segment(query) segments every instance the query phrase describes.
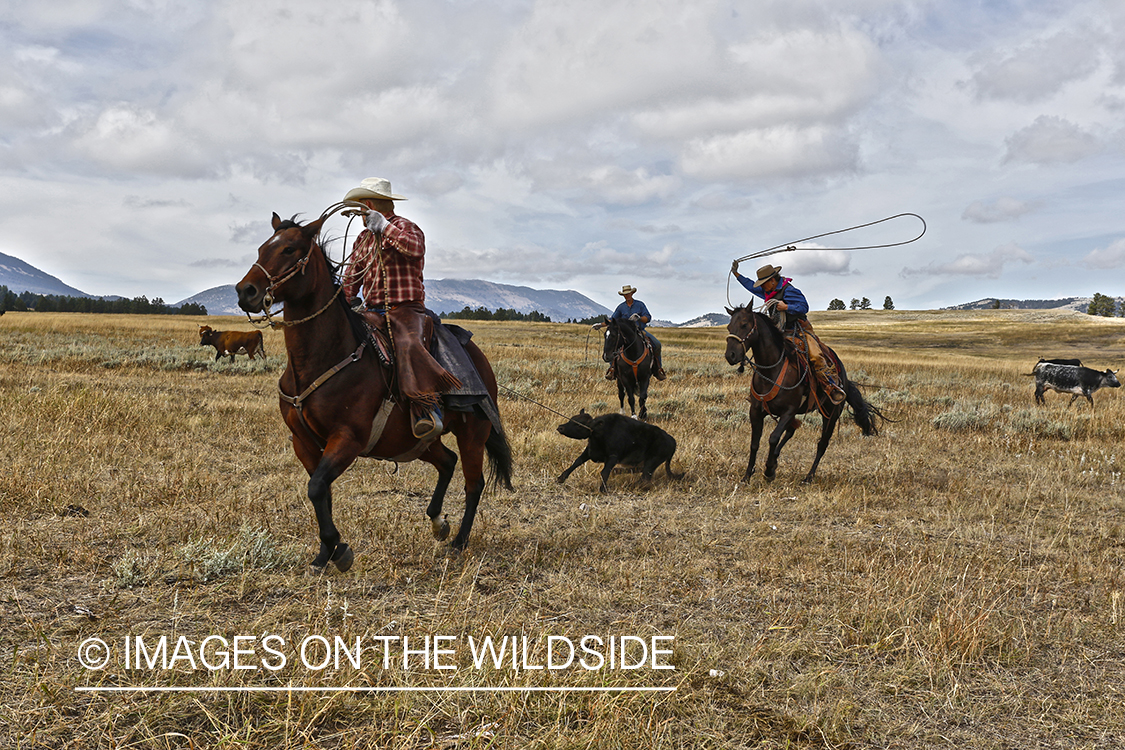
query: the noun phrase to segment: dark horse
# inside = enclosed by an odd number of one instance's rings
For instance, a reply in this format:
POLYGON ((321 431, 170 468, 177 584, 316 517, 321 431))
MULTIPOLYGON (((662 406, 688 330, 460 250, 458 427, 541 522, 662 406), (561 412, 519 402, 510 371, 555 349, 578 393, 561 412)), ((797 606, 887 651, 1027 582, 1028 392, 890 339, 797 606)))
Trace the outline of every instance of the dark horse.
POLYGON ((654 356, 646 337, 631 320, 622 318, 614 319, 607 318, 605 322, 606 332, 602 360, 613 364, 622 414, 627 394, 631 415, 645 421, 647 416, 646 404, 649 385, 653 372, 654 356), (639 413, 637 407, 639 401, 639 413))
POLYGON ((741 307, 726 310, 730 317, 725 358, 730 365, 742 365, 751 352, 754 373, 750 386, 751 452, 743 481, 748 481, 753 473, 765 416, 769 414, 777 419, 777 425, 769 437, 770 448, 763 475, 768 482, 774 480, 780 451, 800 425, 796 415, 816 411, 822 414, 822 427, 815 460, 803 482, 812 481, 846 403, 852 410, 855 422, 866 436, 878 434, 877 421, 886 419, 880 411, 865 400, 856 385, 848 380, 843 366, 834 351, 823 347, 834 362, 846 397, 845 403, 832 404, 806 363, 800 358, 794 346, 766 315, 741 307))
MULTIPOLYGON (((310 565, 321 570, 331 561, 341 572, 349 569, 355 556, 333 523, 331 484, 360 456, 403 462, 420 459, 436 467, 439 479, 426 512, 436 539, 445 540, 451 528, 441 514, 444 497, 459 458, 438 439, 426 444, 413 436, 408 408, 391 398, 392 372, 381 363, 369 341, 363 319, 350 309, 340 292, 337 276, 319 244, 318 234, 328 214, 304 226, 273 214, 274 234, 259 248, 257 261, 236 287, 241 308, 251 314, 267 310, 273 302, 284 302, 282 325, 289 364, 278 382, 281 414, 292 435, 294 453, 310 476, 308 491, 319 529, 320 551, 310 565)), ((456 435, 465 481, 465 511, 451 547, 460 552, 467 544, 484 484, 483 463, 487 452, 493 479, 511 488, 511 454, 505 434, 487 418, 472 412, 446 410, 445 431, 456 435)), ((493 401, 497 403, 496 381, 489 361, 471 341, 465 346, 493 401)))

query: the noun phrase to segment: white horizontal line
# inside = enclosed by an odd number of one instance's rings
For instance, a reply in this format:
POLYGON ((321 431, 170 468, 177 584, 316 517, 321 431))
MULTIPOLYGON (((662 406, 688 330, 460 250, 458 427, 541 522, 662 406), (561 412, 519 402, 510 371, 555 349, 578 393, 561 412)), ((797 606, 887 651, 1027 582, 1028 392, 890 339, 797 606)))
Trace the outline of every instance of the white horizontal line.
POLYGON ((332 687, 288 686, 198 687, 163 686, 146 687, 142 686, 89 687, 76 686, 75 692, 257 692, 398 692, 472 692, 489 693, 518 692, 675 692, 677 687, 332 687))

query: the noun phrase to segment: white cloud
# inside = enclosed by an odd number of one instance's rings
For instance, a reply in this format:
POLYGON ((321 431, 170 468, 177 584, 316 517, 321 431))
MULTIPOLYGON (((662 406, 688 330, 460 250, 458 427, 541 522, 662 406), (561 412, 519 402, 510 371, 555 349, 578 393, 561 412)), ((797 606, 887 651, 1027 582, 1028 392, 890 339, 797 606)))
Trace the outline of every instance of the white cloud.
POLYGON ((846 275, 852 273, 851 264, 851 255, 847 252, 825 249, 801 249, 793 252, 780 254, 774 258, 775 264, 784 261, 786 275, 814 276, 819 274, 838 275, 846 275))
POLYGON ((1105 270, 1125 268, 1125 238, 1115 241, 1103 248, 1096 249, 1088 253, 1082 260, 1082 265, 1088 268, 1105 270))
POLYGON ((1075 162, 1098 153, 1103 147, 1097 138, 1074 123, 1057 116, 1041 115, 1030 125, 1015 133, 1006 139, 1007 150, 1002 163, 1025 162, 1043 165, 1075 162))
POLYGON ((137 173, 143 172, 199 177, 206 175, 211 167, 205 154, 180 131, 175 124, 163 119, 155 112, 124 105, 115 105, 102 111, 89 127, 74 140, 75 150, 86 160, 113 171, 137 173))
MULTIPOLYGON (((837 255, 811 251, 781 256, 813 296, 892 296, 921 306, 976 273, 1012 286, 1005 296, 1048 296, 1031 285, 1037 269, 1070 251, 1075 225, 1096 237, 1120 232, 1118 181, 1124 169, 1125 12, 1102 0, 1076 0, 1059 13, 1044 13, 1025 4, 903 3, 894 0, 624 1, 450 3, 443 0, 367 0, 357 3, 60 0, 0 6, 0 225, 6 251, 44 264, 70 284, 90 291, 178 299, 230 280, 231 270, 267 236, 269 214, 313 216, 365 176, 385 176, 412 199, 402 210, 421 224, 430 244, 426 273, 572 285, 613 290, 642 272, 646 288, 668 290, 661 317, 684 318, 715 309, 731 257, 777 242, 910 209, 925 215, 933 230, 924 241, 889 251, 837 255), (945 263, 928 256, 936 237, 945 248, 1035 247, 1037 266, 1014 252, 970 253, 945 263), (72 221, 57 222, 57 202, 66 200, 72 221)), ((1113 256, 1109 246, 1068 267, 1084 274, 1113 256)))
POLYGON ((915 268, 904 268, 901 273, 902 277, 920 276, 978 276, 993 279, 999 279, 1006 266, 1013 262, 1029 264, 1034 262, 1034 258, 1015 243, 1008 243, 986 254, 964 253, 949 261, 933 261, 926 266, 915 268))
POLYGON ((1042 201, 1023 201, 1007 196, 1003 196, 991 202, 975 201, 965 208, 961 219, 977 223, 993 223, 1011 221, 1038 209, 1043 205, 1042 201))
POLYGON ((981 63, 971 79, 971 84, 978 98, 982 100, 1012 101, 1026 103, 1038 101, 1055 95, 1065 84, 1091 76, 1101 65, 1100 46, 1104 39, 1102 34, 1092 29, 1084 29, 1062 32, 1044 39, 1037 39, 1010 52, 1005 51, 992 53, 981 63))
POLYGON ((686 175, 704 181, 713 181, 816 177, 850 172, 857 167, 858 146, 842 134, 823 127, 800 128, 782 126, 760 130, 749 130, 729 135, 699 137, 688 143, 682 161, 682 167, 686 175))

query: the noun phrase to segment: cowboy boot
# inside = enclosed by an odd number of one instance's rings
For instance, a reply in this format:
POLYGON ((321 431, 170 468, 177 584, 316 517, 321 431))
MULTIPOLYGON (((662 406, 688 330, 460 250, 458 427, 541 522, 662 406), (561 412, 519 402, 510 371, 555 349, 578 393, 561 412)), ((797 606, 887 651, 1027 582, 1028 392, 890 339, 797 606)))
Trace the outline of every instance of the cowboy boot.
POLYGON ((616 380, 615 362, 612 362, 606 372, 605 377, 606 380, 612 381, 616 380))
POLYGON ((657 358, 655 364, 654 375, 658 381, 664 381, 667 376, 662 365, 662 358, 657 358))
POLYGON ((817 370, 818 378, 823 385, 826 393, 833 404, 838 405, 844 402, 847 394, 838 382, 838 377, 834 368, 825 366, 817 370))

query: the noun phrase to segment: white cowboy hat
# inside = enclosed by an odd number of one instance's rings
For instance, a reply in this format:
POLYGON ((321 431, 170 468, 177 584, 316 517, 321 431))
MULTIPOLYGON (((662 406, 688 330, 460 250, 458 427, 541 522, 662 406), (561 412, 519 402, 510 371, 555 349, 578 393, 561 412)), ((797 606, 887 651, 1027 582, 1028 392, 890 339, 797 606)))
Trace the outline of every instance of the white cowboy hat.
POLYGON ((404 196, 393 194, 390 181, 383 178, 365 178, 358 187, 352 189, 344 197, 344 201, 356 200, 381 199, 386 200, 407 200, 404 196))
POLYGON ((624 296, 637 293, 635 292, 638 290, 630 285, 624 285, 621 290, 618 294, 624 296))

